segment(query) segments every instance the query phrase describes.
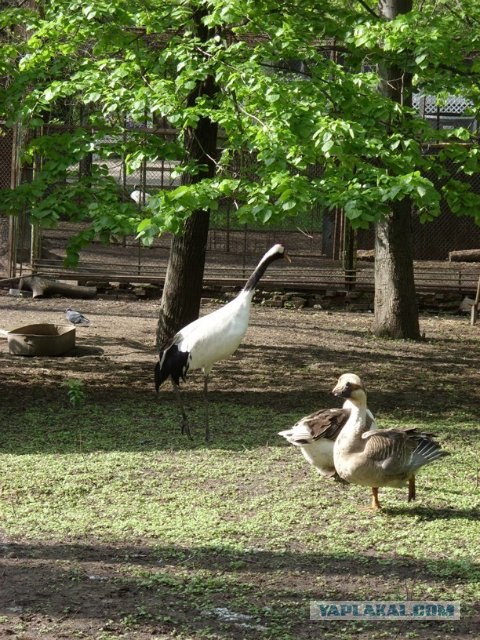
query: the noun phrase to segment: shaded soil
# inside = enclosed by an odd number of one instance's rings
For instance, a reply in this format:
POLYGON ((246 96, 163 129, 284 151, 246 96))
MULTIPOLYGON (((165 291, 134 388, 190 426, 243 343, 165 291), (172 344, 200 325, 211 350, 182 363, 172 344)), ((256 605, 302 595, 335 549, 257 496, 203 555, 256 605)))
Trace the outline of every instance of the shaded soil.
MULTIPOLYGON (((479 335, 480 325, 470 326, 468 315, 424 315, 421 319, 421 331, 426 340, 418 342, 378 340, 371 334, 372 314, 308 309, 280 309, 254 305, 246 338, 232 358, 215 366, 210 385, 212 393, 260 393, 268 404, 270 395, 285 393, 285 401, 294 408, 312 403, 313 407, 330 402, 328 393, 340 372, 351 369, 369 381, 369 401, 378 410, 406 407, 423 409, 427 404, 434 414, 436 406, 477 410, 477 392, 480 381, 479 359, 480 353, 479 335)), ((27 402, 32 394, 38 394, 37 383, 45 394, 59 394, 58 382, 70 374, 84 381, 95 394, 110 393, 118 389, 125 393, 149 393, 153 387, 152 372, 156 360, 155 333, 160 300, 137 301, 128 295, 108 296, 91 300, 15 298, 0 290, 0 329, 10 329, 36 323, 68 324, 63 314, 67 306, 79 310, 91 320, 90 327, 76 327, 76 348, 62 358, 28 358, 9 355, 7 340, 0 338, 0 366, 2 370, 2 397, 5 403, 14 401, 20 395, 27 402)), ((203 378, 199 372, 190 372, 188 388, 201 390, 203 378)), ((202 315, 219 306, 207 301, 202 306, 202 315)))
MULTIPOLYGON (((253 307, 249 332, 235 356, 215 369, 211 383, 213 397, 269 406, 298 410, 299 416, 331 403, 328 392, 339 374, 351 369, 369 381, 372 408, 379 417, 385 412, 414 415, 478 411, 478 390, 480 386, 480 325, 471 327, 466 316, 423 317, 421 323, 427 339, 420 343, 378 340, 370 334, 371 314, 279 309, 253 307)), ((300 589, 314 599, 323 595, 308 567, 321 565, 328 577, 329 593, 354 594, 357 579, 341 558, 309 557, 299 563, 299 555, 261 553, 235 558, 220 549, 192 551, 154 546, 147 541, 133 539, 130 545, 99 545, 95 540, 69 541, 59 544, 44 540, 34 542, 0 538, 0 637, 24 639, 96 638, 102 640, 117 638, 173 638, 169 610, 184 620, 185 637, 197 638, 206 624, 191 617, 191 601, 178 601, 173 585, 161 584, 155 590, 129 577, 133 567, 167 567, 173 564, 222 568, 240 560, 247 579, 265 593, 265 605, 278 586, 268 572, 281 572, 282 588, 300 589), (161 607, 165 621, 148 618, 161 607)), ((82 301, 62 299, 22 299, 0 294, 0 328, 7 329, 38 322, 64 323, 63 311, 70 306, 80 310, 91 319, 91 327, 77 329, 77 345, 72 353, 60 358, 25 358, 9 355, 6 340, 0 340, 0 396, 3 407, 41 403, 66 394, 59 384, 68 376, 82 379, 96 402, 120 394, 135 397, 151 394, 154 399, 152 374, 156 356, 154 338, 159 302, 108 298, 82 301)), ((428 623, 416 631, 418 638, 450 637, 459 639, 478 637, 478 615, 456 624, 453 632, 428 623)), ((405 577, 428 576, 428 567, 397 564, 394 577, 401 592, 405 577)), ((215 631, 223 638, 256 637, 262 631, 231 624, 222 630, 221 624, 215 631)), ((366 573, 371 595, 378 593, 385 567, 374 558, 366 573)), ((325 630, 319 625, 312 631, 299 629, 299 638, 320 637, 325 630)), ((201 375, 193 374, 188 387, 199 392, 202 386, 201 375)), ((408 637, 409 627, 400 625, 392 637, 408 637)), ((373 636, 359 631, 358 637, 366 639, 373 636)), ((201 312, 215 308, 208 304, 201 312)), ((162 393, 171 401, 169 390, 162 393)))

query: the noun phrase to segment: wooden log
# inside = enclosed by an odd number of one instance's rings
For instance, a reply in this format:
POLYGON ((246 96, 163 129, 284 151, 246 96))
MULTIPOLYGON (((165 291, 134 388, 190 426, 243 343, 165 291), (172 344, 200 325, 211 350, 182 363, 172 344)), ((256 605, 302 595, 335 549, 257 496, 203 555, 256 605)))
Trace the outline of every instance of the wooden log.
POLYGON ((365 250, 357 249, 356 255, 358 260, 373 262, 374 262, 375 258, 375 251, 373 250, 365 250))
POLYGON ((471 249, 469 250, 458 250, 449 252, 449 261, 462 262, 480 262, 480 249, 471 249))
POLYGON ((18 287, 18 282, 19 284, 20 277, 16 277, 12 278, 0 279, 0 288, 14 288, 18 287))
POLYGON ((479 276, 476 293, 475 299, 472 306, 471 311, 471 315, 470 324, 473 326, 476 322, 478 318, 478 314, 480 302, 480 276, 479 276))
POLYGON ((79 286, 62 282, 58 282, 41 276, 27 276, 19 279, 19 289, 31 290, 33 294, 33 298, 42 297, 57 294, 67 297, 78 298, 92 298, 96 296, 97 292, 96 287, 79 286))

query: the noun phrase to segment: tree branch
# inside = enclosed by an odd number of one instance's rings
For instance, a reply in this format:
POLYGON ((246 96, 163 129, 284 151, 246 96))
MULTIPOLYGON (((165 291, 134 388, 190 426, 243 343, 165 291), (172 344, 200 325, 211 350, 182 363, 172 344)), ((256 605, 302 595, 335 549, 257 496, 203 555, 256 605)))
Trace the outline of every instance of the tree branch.
POLYGON ((369 7, 365 0, 357 0, 358 2, 367 12, 378 20, 381 17, 370 7, 369 7))

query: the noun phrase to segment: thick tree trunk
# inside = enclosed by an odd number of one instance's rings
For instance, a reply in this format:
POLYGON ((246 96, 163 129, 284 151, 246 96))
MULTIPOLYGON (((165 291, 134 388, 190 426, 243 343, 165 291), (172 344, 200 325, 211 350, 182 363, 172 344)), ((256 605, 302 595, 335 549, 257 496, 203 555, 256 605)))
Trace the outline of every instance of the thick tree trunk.
MULTIPOLYGON (((406 199, 392 204, 391 213, 376 225, 375 234, 375 308, 374 331, 376 335, 395 338, 420 339, 420 334, 414 277, 411 218, 411 202, 406 199)), ((383 95, 400 104, 411 105, 411 76, 402 69, 394 65, 385 64, 379 67, 380 84, 379 89, 383 95)), ((381 15, 388 20, 394 19, 397 15, 409 12, 412 8, 412 0, 380 0, 378 5, 381 15)))
POLYGON ((198 317, 200 305, 209 223, 209 215, 207 211, 196 212, 186 221, 183 235, 174 237, 172 242, 162 298, 157 329, 157 343, 159 347, 168 341, 181 328, 198 317))
MULTIPOLYGON (((181 328, 198 317, 199 313, 209 225, 209 211, 201 210, 194 212, 184 225, 183 233, 173 239, 171 247, 157 328, 157 346, 162 346, 181 328)), ((217 145, 217 124, 204 116, 198 122, 195 128, 188 128, 185 132, 186 162, 195 161, 201 169, 194 175, 186 174, 182 175, 182 184, 190 184, 215 176, 217 145)), ((188 98, 187 106, 194 106, 198 97, 202 96, 213 97, 218 90, 212 77, 208 77, 197 85, 188 98)), ((200 11, 196 17, 197 33, 201 40, 206 40, 209 35, 207 28, 201 22, 202 15, 200 11)))
POLYGON ((392 208, 391 214, 376 225, 375 250, 375 308, 374 331, 376 335, 394 338, 401 338, 418 339, 420 335, 418 319, 418 312, 414 281, 411 233, 410 202, 406 200, 392 208))

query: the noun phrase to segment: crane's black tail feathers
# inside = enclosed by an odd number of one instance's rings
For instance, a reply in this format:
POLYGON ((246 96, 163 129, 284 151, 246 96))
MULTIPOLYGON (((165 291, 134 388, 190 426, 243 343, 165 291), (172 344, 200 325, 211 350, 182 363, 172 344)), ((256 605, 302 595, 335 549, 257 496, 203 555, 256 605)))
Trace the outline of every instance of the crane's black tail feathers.
POLYGON ((162 383, 170 376, 175 384, 179 385, 181 379, 185 381, 187 372, 189 367, 189 352, 180 351, 177 344, 173 344, 159 353, 159 360, 155 366, 155 386, 157 393, 162 383))

